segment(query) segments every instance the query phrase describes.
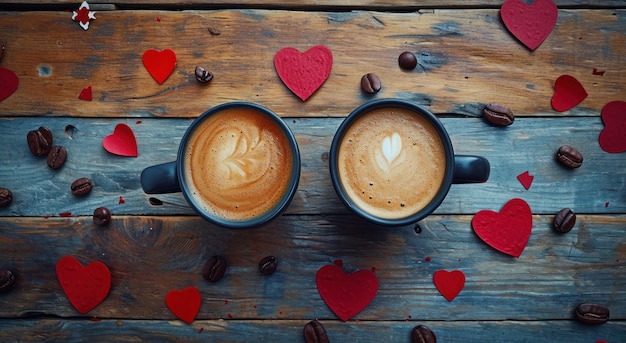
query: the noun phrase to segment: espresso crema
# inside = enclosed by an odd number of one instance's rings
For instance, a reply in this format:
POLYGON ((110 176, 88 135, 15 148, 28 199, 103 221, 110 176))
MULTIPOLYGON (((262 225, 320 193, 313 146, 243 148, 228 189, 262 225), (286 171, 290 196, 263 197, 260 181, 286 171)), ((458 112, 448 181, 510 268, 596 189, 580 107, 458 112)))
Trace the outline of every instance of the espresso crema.
POLYGON ((293 152, 288 137, 277 123, 269 116, 254 109, 234 107, 222 110, 208 117, 198 124, 187 142, 184 159, 185 182, 190 190, 189 194, 202 209, 212 215, 231 221, 245 221, 266 214, 280 204, 289 187, 293 170, 293 152))
POLYGON ((446 167, 446 156, 444 146, 434 126, 425 118, 419 114, 404 108, 388 107, 373 110, 362 115, 352 123, 344 135, 340 144, 337 160, 340 181, 348 196, 354 204, 366 212, 379 218, 390 219, 404 218, 413 215, 428 205, 438 192, 444 179, 446 167))

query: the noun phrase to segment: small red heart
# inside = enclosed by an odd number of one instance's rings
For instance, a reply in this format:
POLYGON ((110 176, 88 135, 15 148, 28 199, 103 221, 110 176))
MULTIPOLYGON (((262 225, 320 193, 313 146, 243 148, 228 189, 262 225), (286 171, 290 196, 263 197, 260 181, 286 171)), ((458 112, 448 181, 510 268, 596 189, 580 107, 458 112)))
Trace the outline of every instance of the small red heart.
POLYGON ((626 102, 622 101, 613 101, 606 104, 601 111, 601 115, 605 128, 600 133, 598 141, 603 151, 610 153, 618 153, 626 151, 626 102))
POLYGON ((116 125, 113 134, 106 136, 103 141, 103 146, 105 150, 113 154, 130 157, 138 157, 138 150, 135 136, 131 128, 125 124, 121 123, 116 125))
POLYGON ((163 84, 173 71, 176 65, 176 55, 171 49, 165 49, 161 51, 154 49, 150 49, 145 51, 142 57, 143 64, 149 73, 159 84, 163 84))
POLYGON ((173 290, 167 293, 165 300, 167 306, 174 315, 186 323, 191 324, 199 311, 201 304, 201 295, 197 288, 193 287, 188 287, 182 290, 173 290))
POLYGON ((56 263, 56 272, 58 280, 66 296, 74 308, 83 315, 100 304, 107 296, 109 292, 111 284, 111 277, 110 272, 106 265, 101 262, 96 261, 84 266, 75 258, 71 256, 64 256, 56 263))
POLYGON ((462 271, 458 270, 449 271, 445 270, 439 270, 434 273, 433 280, 436 287, 443 296, 450 302, 460 293, 464 286, 466 279, 465 275, 462 271))
POLYGON ((534 177, 532 174, 531 176, 528 170, 517 176, 518 181, 521 183, 526 190, 529 190, 531 186, 534 179, 534 177))
POLYGON ((290 47, 282 48, 275 54, 274 61, 275 68, 282 82, 295 94, 304 102, 318 89, 319 89, 329 76, 332 67, 333 59, 332 52, 325 46, 320 45, 309 48, 304 54, 297 49, 290 47))
POLYGON ((0 66, 0 101, 4 100, 10 96, 17 90, 19 83, 19 79, 15 72, 9 69, 0 66))
POLYGON ((518 258, 522 253, 529 239, 532 228, 532 213, 528 204, 522 199, 516 198, 509 201, 504 205, 499 213, 488 210, 480 210, 474 217, 471 222, 473 228, 475 232, 482 240, 493 248, 501 252, 518 258))
POLYGON ((316 272, 316 282, 318 291, 323 300, 327 305, 339 318, 345 322, 366 308, 374 298, 378 290, 379 284, 377 278, 373 272, 366 270, 361 270, 347 275, 342 269, 335 265, 325 265, 316 272))
POLYGON ((81 91, 78 98, 82 100, 91 101, 92 101, 92 87, 90 86, 88 86, 81 91))
POLYGON ((581 83, 574 77, 570 75, 560 75, 555 82, 555 92, 551 100, 553 108, 557 111, 562 112, 571 109, 583 101, 588 95, 581 83))
POLYGON ((507 0, 502 4, 500 12, 501 17, 507 29, 520 41, 533 52, 551 33, 557 21, 558 15, 558 10, 556 5, 550 0, 537 0, 533 3, 529 5, 519 0, 507 0))

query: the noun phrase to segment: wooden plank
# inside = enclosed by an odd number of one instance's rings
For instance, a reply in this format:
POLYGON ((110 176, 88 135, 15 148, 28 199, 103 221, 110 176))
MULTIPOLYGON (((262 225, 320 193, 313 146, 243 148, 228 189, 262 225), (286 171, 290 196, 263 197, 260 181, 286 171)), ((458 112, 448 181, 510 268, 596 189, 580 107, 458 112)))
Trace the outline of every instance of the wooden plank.
MULTIPOLYGON (((438 0, 319 0, 312 1, 306 0, 289 0, 285 1, 275 0, 213 0, 209 2, 205 0, 188 0, 183 3, 173 0, 125 0, 121 2, 103 1, 99 1, 101 4, 114 3, 120 7, 131 6, 135 8, 144 8, 148 9, 156 7, 190 8, 199 7, 205 8, 226 7, 244 7, 308 9, 378 8, 395 10, 402 9, 443 8, 458 8, 501 7, 503 0, 459 0, 442 2, 438 0)), ((578 7, 593 8, 624 8, 623 0, 604 0, 600 1, 588 0, 554 0, 553 2, 560 8, 578 7)), ((71 0, 22 0, 19 5, 59 5, 76 6, 76 2, 71 0)), ((5 3, 15 3, 15 0, 0 0, 0 4, 5 3)))
POLYGON ((193 286, 199 288, 203 301, 197 319, 282 320, 337 319, 319 297, 315 282, 316 270, 341 259, 346 272, 374 269, 380 285, 377 296, 368 307, 353 319, 364 321, 436 320, 441 321, 571 320, 573 309, 581 302, 601 303, 609 307, 612 321, 626 319, 626 215, 602 216, 579 215, 577 226, 568 234, 557 234, 550 228, 552 216, 534 216, 532 235, 521 257, 517 259, 500 253, 484 244, 470 229, 471 216, 430 216, 420 223, 421 233, 417 235, 411 226, 394 230, 374 227, 352 216, 284 216, 260 230, 229 230, 210 226, 197 217, 159 217, 115 216, 108 228, 95 227, 89 217, 71 218, 0 218, 0 268, 17 270, 17 286, 11 293, 0 296, 0 318, 52 316, 73 317, 78 315, 63 294, 56 279, 55 264, 64 255, 76 256, 83 264, 98 260, 108 265, 112 275, 112 287, 105 301, 86 315, 106 319, 128 319, 175 320, 163 301, 168 291, 193 286), (467 281, 461 293, 451 302, 446 301, 433 286, 432 274, 439 269, 464 271, 467 281), (202 280, 201 269, 211 255, 223 255, 230 265, 223 279, 215 284, 202 280), (279 259, 279 269, 269 277, 258 273, 258 261, 270 253, 279 259))
MULTIPOLYGON (((12 341, 18 336, 22 342, 46 341, 83 342, 115 341, 120 342, 175 342, 183 340, 187 342, 249 342, 253 337, 255 341, 274 342, 302 342, 302 328, 308 321, 277 320, 263 321, 219 320, 215 321, 196 321, 191 327, 177 322, 112 320, 103 320, 98 322, 54 319, 37 320, 0 321, 0 338, 4 341, 12 341)), ((321 321, 327 332, 330 342, 409 342, 411 330, 417 325, 425 325, 432 329, 439 342, 463 342, 481 340, 488 336, 488 341, 496 343, 523 343, 538 340, 538 336, 560 341, 581 342, 596 342, 600 340, 608 342, 619 342, 626 334, 626 324, 622 322, 610 322, 598 327, 587 327, 571 321, 546 321, 536 322, 514 321, 480 322, 397 321, 355 322, 343 323, 336 321, 321 321)))
MULTIPOLYGON (((163 195, 146 195, 141 188, 139 178, 141 171, 148 166, 175 160, 180 140, 192 120, 186 119, 144 119, 139 122, 131 119, 118 120, 75 118, 0 118, 0 160, 5 162, 0 167, 1 187, 10 188, 14 194, 14 202, 8 207, 0 209, 0 216, 54 216, 62 212, 70 212, 74 215, 91 215, 96 207, 107 206, 116 214, 144 214, 167 215, 193 214, 181 194, 163 195), (25 133, 41 125, 51 128, 55 138, 55 144, 65 146, 68 152, 67 162, 61 170, 52 170, 46 165, 45 158, 34 157, 27 148, 25 133), (139 156, 135 158, 120 157, 107 153, 102 147, 102 139, 113 132, 116 123, 127 123, 134 131, 138 142, 139 156), (90 177, 97 185, 88 197, 74 197, 70 191, 70 184, 79 177, 90 177), (73 125, 77 130, 71 139, 65 133, 66 125, 73 125), (154 197, 166 202, 161 206, 150 205, 149 197, 154 197), (120 196, 126 201, 119 205, 120 196)), ((552 214, 567 206, 580 213, 626 213, 625 178, 626 161, 621 154, 609 154, 601 150, 597 142, 598 134, 604 127, 599 118, 547 118, 541 119, 521 118, 508 128, 491 127, 481 118, 446 118, 440 118, 451 135, 457 154, 478 154, 489 158, 492 168, 489 182, 482 184, 452 185, 447 197, 436 212, 442 214, 473 214, 482 209, 498 210, 510 198, 520 197, 526 200, 536 214, 552 214), (565 169, 553 159, 558 147, 566 144, 576 146, 584 156, 583 166, 575 170, 565 169), (535 176, 531 187, 527 192, 515 177, 525 171, 535 176)), ((296 136, 302 158, 302 171, 299 189, 287 213, 292 214, 348 213, 346 209, 338 199, 331 184, 328 168, 328 153, 335 130, 341 122, 341 118, 290 118, 285 120, 296 136)))
POLYGON ((499 102, 509 106, 519 115, 573 115, 598 116, 602 107, 611 100, 623 100, 626 88, 622 72, 626 64, 626 36, 622 19, 626 10, 560 10, 558 25, 540 48, 531 53, 508 33, 495 9, 441 10, 406 13, 360 11, 340 12, 243 10, 195 11, 102 11, 86 32, 63 11, 0 12, 0 34, 7 43, 1 65, 18 73, 20 85, 16 93, 1 102, 0 116, 153 117, 196 117, 213 105, 234 100, 254 101, 271 108, 283 117, 342 117, 367 99, 359 89, 361 75, 370 72, 381 74, 383 89, 374 98, 395 97, 417 101, 435 112, 453 112, 477 116, 483 103, 499 102), (273 57, 279 49, 290 45, 303 51, 316 44, 327 45, 334 53, 333 69, 328 80, 312 98, 303 103, 282 84, 273 67, 273 57), (563 114, 553 111, 550 104, 554 81, 561 74, 570 74, 581 80, 590 96, 577 107, 563 114), (143 51, 153 49, 173 49, 178 56, 175 71, 162 86, 149 76, 141 62, 143 51), (421 64, 413 72, 404 72, 397 65, 397 56, 404 50, 415 52, 421 64), (192 74, 197 65, 204 65, 216 75, 209 85, 200 85, 192 74), (78 95, 86 86, 92 86, 95 98, 91 102, 79 100, 78 95), (208 27, 219 29, 221 35, 210 35, 208 27), (603 76, 592 74, 594 67, 606 72, 603 76))

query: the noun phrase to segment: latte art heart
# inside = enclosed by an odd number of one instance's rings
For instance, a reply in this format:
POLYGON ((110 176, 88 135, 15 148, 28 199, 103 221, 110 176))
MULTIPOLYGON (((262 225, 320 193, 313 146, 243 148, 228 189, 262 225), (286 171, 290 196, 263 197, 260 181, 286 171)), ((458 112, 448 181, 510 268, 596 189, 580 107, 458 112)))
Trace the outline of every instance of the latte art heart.
POLYGON ((383 154, 388 163, 391 164, 395 158, 399 155, 402 147, 402 142, 401 137, 397 133, 393 133, 391 137, 384 137, 382 144, 382 148, 383 154))

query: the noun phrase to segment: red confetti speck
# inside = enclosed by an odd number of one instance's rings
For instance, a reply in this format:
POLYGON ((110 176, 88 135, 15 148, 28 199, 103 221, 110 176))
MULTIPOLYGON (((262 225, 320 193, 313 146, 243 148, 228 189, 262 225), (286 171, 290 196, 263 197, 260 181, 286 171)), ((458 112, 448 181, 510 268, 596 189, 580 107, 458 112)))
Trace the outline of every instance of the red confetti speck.
POLYGON ((227 316, 228 316, 228 318, 232 319, 233 318, 232 314, 229 313, 227 316))
POLYGON ((607 201, 605 204, 605 207, 608 207, 610 203, 610 202, 607 201))
POLYGON ((71 217, 72 215, 72 213, 70 212, 61 212, 60 211, 59 216, 64 217, 71 217))
POLYGON ((579 36, 578 39, 581 40, 584 38, 581 36, 579 36))
POLYGON ((341 259, 337 259, 332 262, 337 266, 340 267, 344 266, 343 265, 343 261, 341 259))
POLYGON ((607 341, 601 340, 597 340, 596 343, 609 343, 607 341))
POLYGON ((593 68, 593 75, 598 75, 602 76, 606 73, 605 72, 603 69, 602 71, 597 69, 598 68, 593 68))
POLYGON ((426 262, 430 262, 431 261, 431 257, 429 256, 428 255, 425 259, 426 262))
POLYGON ((204 327, 200 327, 200 330, 199 328, 198 333, 202 333, 204 329, 202 328, 204 327))
POLYGON ((103 321, 102 320, 102 318, 92 317, 88 320, 95 322, 103 321))
POLYGON ((412 317, 412 315, 409 314, 408 317, 410 320, 412 317))
POLYGON ((124 204, 125 202, 124 198, 121 196, 119 198, 119 204, 124 204))
POLYGON ((230 302, 228 300, 224 300, 224 303, 227 304, 230 302))
POLYGON ((374 274, 376 272, 376 268, 374 267, 372 267, 371 270, 374 274))
POLYGON ((283 311, 281 311, 280 310, 279 315, 283 315, 283 311))
POLYGON ((526 190, 529 190, 532 184, 534 177, 532 174, 531 176, 528 170, 517 176, 518 181, 521 183, 526 190))
POLYGON ((257 306, 258 305, 253 305, 253 309, 254 307, 256 310, 257 306))
POLYGON ((161 21, 161 17, 156 17, 156 21, 159 22, 161 21))
POLYGON ((136 124, 140 124, 143 122, 141 120, 137 120, 136 123, 136 124))

